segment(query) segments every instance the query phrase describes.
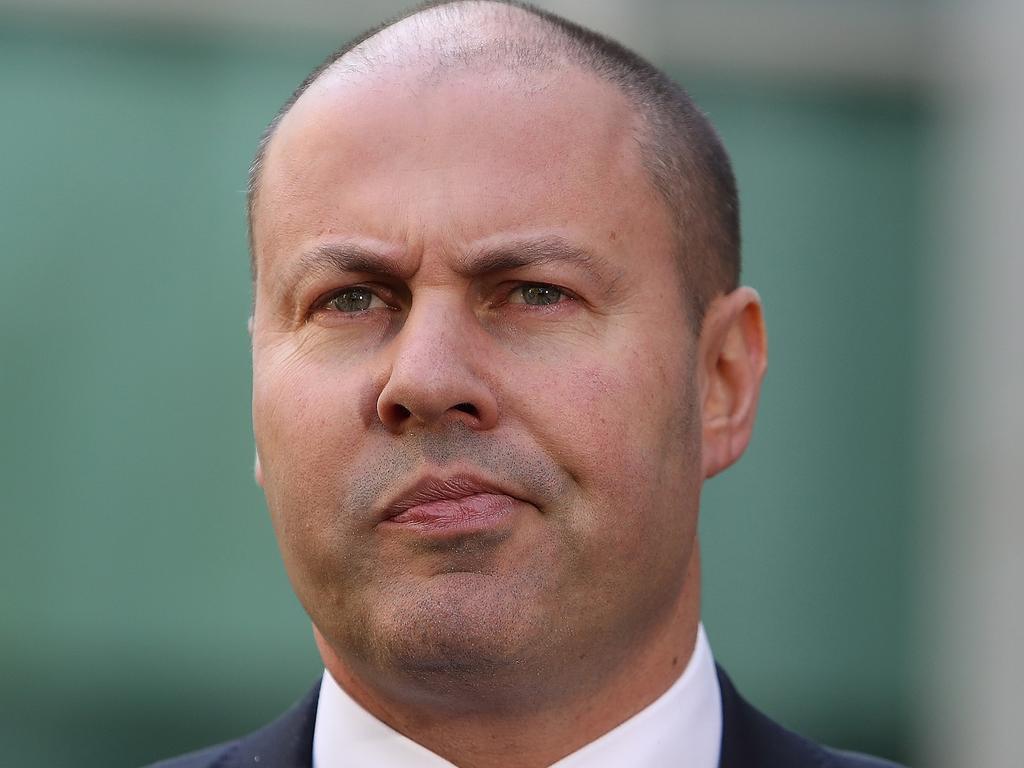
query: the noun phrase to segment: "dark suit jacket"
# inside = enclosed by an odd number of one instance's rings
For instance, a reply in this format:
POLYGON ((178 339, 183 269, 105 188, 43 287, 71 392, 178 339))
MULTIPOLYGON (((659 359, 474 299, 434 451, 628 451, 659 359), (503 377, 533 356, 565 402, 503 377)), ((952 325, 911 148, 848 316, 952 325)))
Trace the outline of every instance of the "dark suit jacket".
MULTIPOLYGON (((899 768, 892 763, 863 755, 832 750, 818 745, 778 725, 756 710, 739 695, 720 667, 718 673, 723 709, 723 729, 720 768, 899 768)), ((311 768, 313 734, 319 690, 319 683, 300 701, 274 722, 240 739, 156 764, 152 768, 292 768, 311 768)))

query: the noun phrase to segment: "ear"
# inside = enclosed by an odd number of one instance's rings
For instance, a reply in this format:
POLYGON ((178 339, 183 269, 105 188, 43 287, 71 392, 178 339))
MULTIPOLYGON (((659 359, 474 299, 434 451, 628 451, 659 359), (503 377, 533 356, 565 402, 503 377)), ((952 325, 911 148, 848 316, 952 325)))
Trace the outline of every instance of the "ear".
POLYGON ((710 478, 730 466, 743 454, 751 438, 761 385, 767 364, 766 336, 760 297, 751 287, 740 287, 732 292, 716 298, 705 313, 698 345, 699 381, 702 410, 702 469, 705 478, 710 478))
POLYGON ((264 477, 258 450, 255 454, 254 467, 254 476, 257 483, 261 488, 264 486, 264 477))
MULTIPOLYGON (((258 451, 255 452, 254 467, 254 476, 257 483, 262 488, 264 484, 264 476, 258 451)), ((250 338, 252 337, 254 322, 254 317, 250 314, 247 321, 247 328, 250 338)))

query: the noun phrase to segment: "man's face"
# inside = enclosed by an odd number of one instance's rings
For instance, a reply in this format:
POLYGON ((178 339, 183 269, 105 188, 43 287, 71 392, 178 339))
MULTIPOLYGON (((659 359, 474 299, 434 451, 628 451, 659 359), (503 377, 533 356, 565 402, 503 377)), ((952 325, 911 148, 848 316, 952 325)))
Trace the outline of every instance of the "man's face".
POLYGON ((316 627, 345 664, 365 676, 438 675, 467 681, 511 675, 564 684, 564 669, 593 667, 593 675, 672 620, 693 550, 700 481, 700 421, 693 370, 694 340, 688 328, 668 213, 638 160, 635 118, 622 95, 588 75, 566 70, 516 78, 455 73, 430 83, 393 71, 349 81, 328 74, 302 97, 281 124, 268 152, 255 218, 259 283, 253 323, 254 427, 266 496, 290 579, 316 627))

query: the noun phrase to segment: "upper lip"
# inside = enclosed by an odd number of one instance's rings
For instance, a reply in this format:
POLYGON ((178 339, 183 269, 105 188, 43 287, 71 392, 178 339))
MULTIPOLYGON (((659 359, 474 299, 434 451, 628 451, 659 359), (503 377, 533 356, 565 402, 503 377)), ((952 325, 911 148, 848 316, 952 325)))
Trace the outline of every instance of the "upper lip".
POLYGON ((434 501, 459 499, 478 494, 497 494, 520 498, 517 494, 495 481, 476 474, 463 472, 449 475, 427 474, 401 489, 384 504, 381 518, 385 520, 393 518, 416 506, 434 501))

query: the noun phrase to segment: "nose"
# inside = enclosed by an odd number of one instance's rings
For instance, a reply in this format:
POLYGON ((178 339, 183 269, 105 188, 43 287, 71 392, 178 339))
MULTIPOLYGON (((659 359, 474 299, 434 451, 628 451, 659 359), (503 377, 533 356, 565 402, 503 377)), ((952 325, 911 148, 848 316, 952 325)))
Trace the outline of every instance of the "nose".
POLYGON ((476 430, 486 430, 496 425, 498 414, 497 400, 491 386, 482 375, 487 365, 486 350, 482 348, 474 318, 467 310, 440 302, 424 302, 412 308, 402 328, 393 340, 393 353, 390 372, 378 397, 377 411, 380 421, 388 430, 397 434, 418 426, 433 426, 448 420, 457 420, 476 430))

